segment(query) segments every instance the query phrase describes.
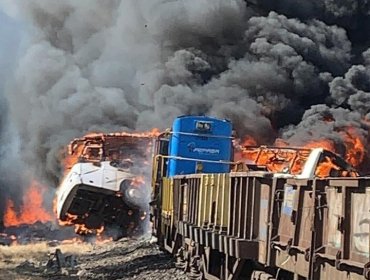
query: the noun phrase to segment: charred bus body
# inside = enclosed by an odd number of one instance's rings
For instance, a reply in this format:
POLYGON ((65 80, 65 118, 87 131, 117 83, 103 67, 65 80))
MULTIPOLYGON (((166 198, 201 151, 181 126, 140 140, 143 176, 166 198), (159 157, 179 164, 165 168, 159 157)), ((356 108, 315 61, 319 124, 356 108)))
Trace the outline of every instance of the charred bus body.
POLYGON ((149 177, 147 173, 150 168, 148 158, 151 154, 153 137, 136 134, 118 133, 114 134, 93 134, 72 141, 68 148, 68 155, 65 162, 66 168, 65 175, 57 191, 56 208, 58 218, 63 225, 77 225, 76 232, 80 234, 98 233, 108 226, 120 228, 120 235, 131 234, 139 230, 148 212, 147 202, 149 201, 150 189, 145 182, 145 178, 149 177))
MULTIPOLYGON (((370 178, 358 177, 357 171, 337 155, 321 148, 307 149, 284 147, 245 147, 238 155, 238 162, 196 157, 181 157, 171 154, 169 146, 174 135, 168 132, 157 139, 153 167, 152 187, 154 196, 153 205, 153 233, 158 239, 158 244, 176 257, 176 266, 188 273, 191 279, 369 279, 370 247, 370 230, 368 221, 370 217, 370 178), (180 170, 173 173, 169 171, 169 159, 196 163, 192 174, 180 170), (197 167, 203 162, 228 164, 229 172, 209 171, 197 167)), ((204 141, 211 139, 202 134, 194 137, 204 137, 204 141)))

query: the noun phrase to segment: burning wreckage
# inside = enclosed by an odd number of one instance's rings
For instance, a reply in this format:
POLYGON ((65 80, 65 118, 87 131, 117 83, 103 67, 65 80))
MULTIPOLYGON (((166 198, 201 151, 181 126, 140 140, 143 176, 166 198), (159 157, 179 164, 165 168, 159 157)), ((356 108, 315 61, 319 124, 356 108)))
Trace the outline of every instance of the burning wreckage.
MULTIPOLYGON (((83 235, 90 234, 99 234, 107 228, 119 228, 119 235, 129 235, 135 232, 140 232, 149 211, 150 189, 146 185, 146 179, 150 178, 151 169, 149 165, 154 139, 158 135, 157 131, 149 134, 130 134, 126 133, 98 134, 92 134, 73 140, 68 147, 68 155, 65 160, 65 175, 58 189, 56 199, 56 213, 61 225, 74 225, 76 233, 83 235)), ((354 177, 358 176, 357 172, 344 160, 335 154, 322 148, 302 148, 255 146, 242 146, 234 144, 234 154, 235 170, 239 171, 254 170, 272 172, 277 176, 286 178, 293 177, 297 178, 332 177, 354 177)), ((157 140, 157 146, 163 139, 160 135, 157 140)), ((164 144, 168 145, 167 138, 164 144)))
POLYGON ((150 188, 146 186, 145 179, 151 170, 148 159, 151 155, 152 142, 155 132, 147 134, 133 134, 123 133, 101 134, 92 134, 73 140, 68 147, 68 155, 65 160, 65 175, 58 189, 56 197, 56 213, 61 225, 75 225, 75 232, 82 235, 91 234, 99 234, 107 228, 118 228, 117 235, 130 235, 141 231, 148 212, 150 192, 150 188))
MULTIPOLYGON (((61 225, 75 225, 75 232, 82 235, 91 234, 99 234, 107 227, 119 227, 121 235, 128 235, 140 231, 149 210, 150 189, 146 186, 144 178, 148 178, 151 171, 149 164, 152 152, 153 140, 157 133, 147 134, 131 134, 123 133, 101 134, 92 134, 73 140, 68 147, 68 155, 64 163, 66 171, 63 179, 57 192, 56 207, 57 216, 61 225)), ((335 154, 322 148, 300 148, 256 146, 247 146, 240 149, 240 147, 235 147, 234 160, 237 171, 248 170, 255 170, 272 172, 279 177, 311 178, 318 177, 357 177, 357 173, 347 162, 335 154)))
MULTIPOLYGON (((150 191, 146 185, 153 169, 149 164, 153 151, 157 154, 162 152, 168 148, 169 142, 168 136, 173 132, 167 132, 160 135, 156 132, 146 134, 131 134, 123 133, 101 134, 91 134, 82 138, 74 139, 68 146, 68 153, 63 164, 65 169, 64 177, 57 192, 55 208, 60 225, 75 226, 75 232, 81 235, 99 235, 107 229, 114 228, 114 232, 108 232, 109 237, 116 236, 130 235, 142 232, 149 211, 150 191), (152 150, 155 137, 156 145, 152 150)), ((301 148, 295 148, 280 144, 274 147, 262 146, 254 146, 256 142, 252 139, 241 144, 235 139, 230 159, 231 167, 233 172, 257 171, 271 173, 278 178, 289 178, 306 179, 332 177, 357 177, 358 173, 347 161, 335 154, 323 148, 314 147, 327 147, 324 142, 314 146, 309 145, 301 148)), ((12 212, 12 204, 8 203, 5 220, 6 233, 0 235, 0 244, 9 245, 18 239, 20 230, 18 225, 29 224, 30 219, 26 220, 12 212), (14 222, 10 217, 18 217, 14 222)), ((34 183, 31 187, 32 193, 27 193, 26 197, 37 197, 39 187, 34 183)), ((33 199, 34 203, 24 208, 41 208, 42 201, 40 195, 39 199, 33 199)), ((37 231, 37 227, 32 226, 24 231, 34 236, 37 231)), ((52 221, 52 217, 46 216, 41 220, 39 211, 37 221, 52 221)), ((155 161, 153 166, 154 170, 162 165, 155 161)), ((154 198, 159 195, 154 187, 154 198)), ((165 159, 162 168, 169 163, 165 159)), ((171 158, 170 153, 164 158, 171 158)), ((44 226, 40 232, 45 233, 44 226)), ((20 238, 25 241, 29 238, 20 238)))
POLYGON ((323 148, 297 148, 291 147, 245 146, 235 153, 238 160, 235 167, 236 171, 260 171, 273 173, 274 177, 283 178, 310 179, 332 177, 358 177, 359 175, 357 170, 349 164, 342 158, 336 154, 323 148))

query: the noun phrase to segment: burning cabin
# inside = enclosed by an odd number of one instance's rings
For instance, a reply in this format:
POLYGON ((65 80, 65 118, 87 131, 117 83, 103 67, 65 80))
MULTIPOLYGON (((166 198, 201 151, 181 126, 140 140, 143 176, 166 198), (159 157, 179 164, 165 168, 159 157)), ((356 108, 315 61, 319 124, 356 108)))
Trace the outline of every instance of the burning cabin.
POLYGON ((65 160, 65 172, 64 177, 57 191, 56 204, 57 217, 62 225, 75 225, 77 234, 99 233, 107 226, 113 226, 122 228, 121 234, 125 235, 139 229, 146 216, 150 190, 145 184, 145 178, 150 167, 147 159, 151 154, 153 134, 137 134, 116 133, 112 134, 92 134, 73 140, 68 147, 68 155, 65 160))

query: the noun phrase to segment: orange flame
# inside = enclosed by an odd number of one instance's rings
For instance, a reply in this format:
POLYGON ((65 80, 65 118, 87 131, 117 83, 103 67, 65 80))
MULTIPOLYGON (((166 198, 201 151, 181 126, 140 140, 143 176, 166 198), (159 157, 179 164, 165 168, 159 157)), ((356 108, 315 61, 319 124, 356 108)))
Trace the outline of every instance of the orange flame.
POLYGON ((242 139, 241 144, 243 146, 255 146, 257 145, 257 141, 252 137, 247 135, 248 136, 246 136, 242 139))
POLYGON ((341 132, 341 136, 342 136, 345 142, 346 148, 346 153, 345 160, 355 167, 359 166, 363 161, 365 157, 365 151, 366 153, 365 144, 362 142, 364 141, 361 136, 357 133, 355 129, 350 127, 347 131, 341 132))
MULTIPOLYGON (((62 161, 62 166, 65 172, 72 168, 73 165, 80 161, 97 162, 104 160, 114 160, 121 159, 121 157, 126 155, 118 155, 117 150, 120 146, 124 146, 131 142, 136 143, 140 139, 148 139, 157 137, 160 133, 158 128, 154 128, 150 131, 146 132, 139 132, 129 133, 125 132, 107 133, 109 134, 91 132, 87 134, 83 137, 74 139, 61 154, 62 161)), ((151 148, 150 145, 146 148, 149 153, 151 148)))
POLYGON ((336 151, 334 142, 328 139, 319 139, 317 140, 308 142, 302 147, 309 149, 318 148, 322 148, 324 149, 335 153, 335 151, 336 151))
POLYGON ((274 146, 279 147, 285 147, 289 146, 289 143, 284 140, 280 138, 277 138, 275 141, 274 146))
POLYGON ((76 233, 80 235, 94 234, 98 236, 100 236, 104 230, 104 226, 101 226, 101 227, 97 229, 93 229, 89 228, 84 224, 80 224, 75 222, 78 218, 78 217, 79 216, 68 213, 66 213, 67 219, 64 221, 59 220, 59 225, 64 226, 69 226, 74 225, 75 227, 75 233, 76 233))
POLYGON ((14 203, 12 200, 8 200, 6 204, 6 208, 4 218, 4 224, 6 227, 23 225, 24 224, 33 224, 37 222, 42 222, 44 223, 52 220, 52 215, 46 211, 43 207, 43 199, 42 195, 45 188, 35 181, 32 182, 27 191, 23 197, 23 205, 21 206, 20 211, 16 211, 14 203))
POLYGON ((74 221, 78 219, 78 216, 77 215, 73 215, 69 213, 66 213, 67 218, 66 219, 65 221, 59 220, 58 221, 59 225, 63 226, 67 226, 75 224, 74 221))
POLYGON ((305 149, 291 149, 282 147, 268 148, 261 147, 259 148, 245 148, 242 153, 242 158, 247 161, 245 163, 260 166, 265 166, 267 170, 271 172, 295 174, 301 174, 303 166, 309 155, 309 150, 305 149))
POLYGON ((340 168, 334 164, 330 157, 326 156, 323 162, 320 164, 319 165, 316 170, 315 175, 322 178, 324 177, 328 177, 331 175, 331 171, 334 169, 335 170, 340 170, 340 168))
MULTIPOLYGON (((357 133, 356 129, 351 127, 347 127, 339 132, 340 135, 344 143, 346 150, 344 156, 345 161, 346 161, 354 167, 358 167, 364 160, 366 152, 365 144, 365 140, 357 133)), ((338 153, 336 149, 335 144, 332 140, 326 139, 319 139, 321 140, 312 141, 304 145, 305 148, 323 148, 334 153, 338 153)))
POLYGON ((75 227, 75 232, 80 235, 95 234, 99 237, 104 230, 104 226, 99 227, 101 228, 95 229, 91 229, 87 227, 83 224, 76 224, 75 227))
POLYGON ((257 141, 252 137, 248 135, 246 137, 245 135, 242 139, 238 139, 238 138, 233 140, 234 152, 234 159, 233 159, 235 162, 240 161, 244 158, 243 155, 243 151, 245 146, 255 146, 257 145, 257 141))

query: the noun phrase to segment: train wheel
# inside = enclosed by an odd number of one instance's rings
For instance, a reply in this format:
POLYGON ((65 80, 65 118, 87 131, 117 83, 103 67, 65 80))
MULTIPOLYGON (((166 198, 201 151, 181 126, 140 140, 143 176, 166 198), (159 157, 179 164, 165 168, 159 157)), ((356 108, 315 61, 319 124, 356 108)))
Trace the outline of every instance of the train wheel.
POLYGON ((187 266, 186 255, 185 249, 183 246, 179 248, 178 251, 175 256, 176 258, 176 262, 175 264, 176 268, 180 269, 181 270, 186 271, 187 266))
POLYGON ((203 275, 202 270, 203 270, 202 266, 202 262, 200 256, 195 256, 191 258, 190 265, 190 269, 189 273, 188 278, 192 280, 201 280, 203 279, 203 275))

